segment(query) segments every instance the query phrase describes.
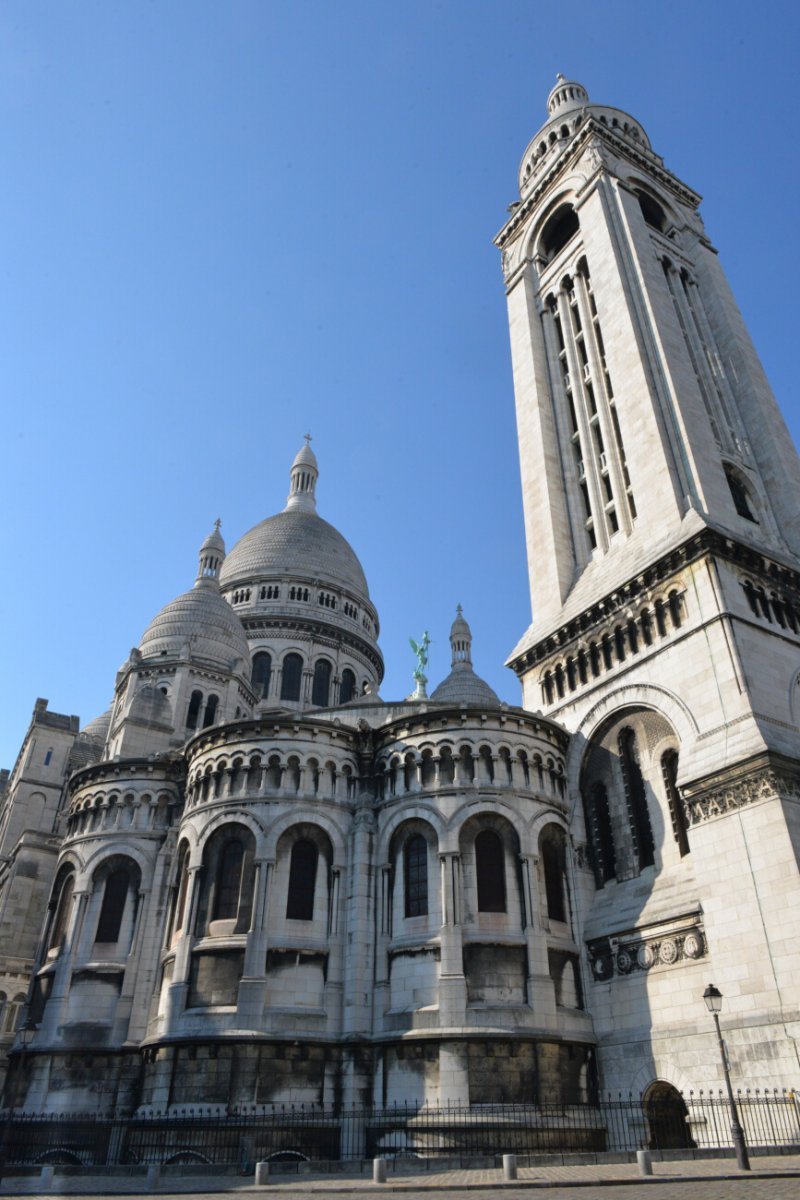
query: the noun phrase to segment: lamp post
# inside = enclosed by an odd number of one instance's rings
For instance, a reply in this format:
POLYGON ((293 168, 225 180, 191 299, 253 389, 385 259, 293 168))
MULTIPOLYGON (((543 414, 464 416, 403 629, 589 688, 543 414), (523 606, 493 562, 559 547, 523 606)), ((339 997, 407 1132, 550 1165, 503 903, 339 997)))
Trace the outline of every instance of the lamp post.
POLYGON ((730 1078, 726 1049, 721 1033, 719 1015, 722 1005, 722 994, 713 984, 709 984, 703 994, 704 1001, 714 1020, 730 1107, 730 1128, 738 1165, 741 1170, 750 1170, 750 1163, 743 1129, 740 1123, 730 1078))

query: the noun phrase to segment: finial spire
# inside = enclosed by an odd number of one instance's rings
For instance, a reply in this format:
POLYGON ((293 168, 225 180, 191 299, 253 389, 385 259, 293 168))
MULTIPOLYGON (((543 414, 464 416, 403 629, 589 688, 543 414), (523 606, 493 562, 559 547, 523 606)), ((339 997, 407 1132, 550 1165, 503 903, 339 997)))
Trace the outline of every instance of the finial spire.
POLYGON ((463 615, 462 605, 457 604, 457 615, 451 627, 450 638, 452 656, 451 661, 453 668, 465 665, 471 667, 471 645, 472 637, 471 630, 463 615))
POLYGON ((225 542, 220 532, 221 518, 216 518, 213 529, 204 540, 199 550, 199 561, 196 585, 211 581, 218 582, 220 568, 225 557, 225 542))
POLYGON ((291 486, 285 511, 295 510, 310 512, 316 512, 315 488, 319 472, 316 457, 310 446, 311 435, 307 433, 304 437, 305 443, 293 460, 290 471, 291 486))

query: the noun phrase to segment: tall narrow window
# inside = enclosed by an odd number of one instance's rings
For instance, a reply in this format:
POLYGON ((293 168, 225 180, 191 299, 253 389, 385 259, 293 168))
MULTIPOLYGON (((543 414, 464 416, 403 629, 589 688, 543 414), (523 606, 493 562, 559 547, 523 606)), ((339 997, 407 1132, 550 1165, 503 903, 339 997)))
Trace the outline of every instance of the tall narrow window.
POLYGON ((50 950, 60 949, 64 941, 69 917, 74 889, 75 876, 73 871, 69 870, 62 878, 57 893, 57 897, 48 948, 50 950))
POLYGON ((101 909, 94 942, 109 944, 116 943, 119 938, 130 881, 129 873, 126 867, 119 867, 111 872, 106 879, 101 909))
POLYGON ((758 523, 757 519, 752 510, 747 489, 737 475, 726 464, 725 474, 737 514, 741 517, 751 522, 758 523))
POLYGON ((356 678, 354 673, 350 668, 345 668, 342 673, 340 687, 339 698, 339 702, 343 704, 347 703, 355 697, 356 689, 356 678))
POLYGON ((283 659, 280 700, 300 701, 303 664, 303 659, 299 654, 290 653, 283 659))
POLYGON ((318 850, 314 843, 305 839, 300 839, 292 846, 286 914, 287 919, 311 921, 314 915, 314 902, 318 857, 318 850))
POLYGON ((609 804, 606 786, 598 780, 584 792, 584 809, 587 829, 589 849, 597 887, 602 888, 605 882, 615 878, 616 872, 616 858, 611 825, 609 804))
POLYGON ((244 858, 244 846, 239 839, 231 839, 224 847, 218 861, 212 920, 232 920, 238 916, 244 858))
POLYGON ((681 858, 690 852, 685 810, 677 786, 678 762, 678 752, 672 749, 667 751, 662 755, 661 762, 662 775, 667 796, 673 833, 681 858))
POLYGON ((258 651, 253 659, 251 682, 255 693, 258 699, 267 699, 269 691, 272 661, 270 655, 264 651, 258 651))
POLYGON ((654 842, 644 782, 638 760, 635 733, 631 728, 627 727, 619 733, 618 746, 624 784, 626 801, 635 853, 640 871, 654 863, 654 842))
POLYGON ((478 907, 479 912, 506 912, 506 891, 504 853, 502 841, 494 831, 484 829, 474 838, 478 907))
POLYGON ((312 704, 322 707, 328 706, 329 702, 331 671, 331 663, 323 658, 315 663, 312 690, 312 704))
POLYGON ((427 843, 422 835, 417 834, 412 836, 406 841, 404 849, 405 918, 427 915, 428 909, 427 843))
POLYGON ((206 704, 203 720, 203 728, 209 727, 214 724, 216 718, 219 702, 219 697, 213 694, 208 697, 206 704))
POLYGON ((566 922, 567 917, 564 894, 565 884, 565 857, 562 839, 556 834, 549 833, 542 838, 541 849, 547 911, 548 917, 559 922, 566 922))
POLYGON ((183 926, 189 878, 188 864, 189 860, 189 847, 184 843, 180 852, 177 875, 178 885, 175 907, 175 914, 173 926, 173 932, 180 930, 183 926))
POLYGON ((199 689, 192 692, 187 712, 186 725, 186 729, 196 729, 198 724, 199 715, 203 697, 199 689))

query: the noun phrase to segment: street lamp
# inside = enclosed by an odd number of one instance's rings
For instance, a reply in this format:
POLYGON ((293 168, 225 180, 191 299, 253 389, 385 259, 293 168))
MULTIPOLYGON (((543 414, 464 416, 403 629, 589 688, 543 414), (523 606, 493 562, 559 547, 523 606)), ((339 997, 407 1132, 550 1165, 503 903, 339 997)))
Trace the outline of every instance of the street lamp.
POLYGON ((724 1075, 730 1106, 730 1119, 731 1133, 738 1165, 741 1170, 750 1170, 750 1163, 743 1129, 740 1123, 730 1078, 726 1049, 721 1033, 719 1015, 722 1005, 723 995, 713 984, 709 984, 703 993, 703 997, 707 1007, 714 1019, 724 1075))

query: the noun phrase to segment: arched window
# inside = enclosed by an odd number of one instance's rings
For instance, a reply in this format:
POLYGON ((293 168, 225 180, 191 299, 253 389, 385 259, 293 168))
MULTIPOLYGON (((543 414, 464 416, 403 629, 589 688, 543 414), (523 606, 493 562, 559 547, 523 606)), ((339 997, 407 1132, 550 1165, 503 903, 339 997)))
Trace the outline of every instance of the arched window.
POLYGON ((504 852, 501 838, 493 830, 483 830, 476 836, 474 845, 475 855, 478 907, 479 912, 506 912, 506 893, 504 852))
POLYGON ((264 699, 268 697, 270 684, 272 660, 270 655, 264 651, 259 651, 254 656, 253 660, 251 682, 257 698, 264 699))
POLYGON ((189 876, 188 866, 189 858, 189 849, 187 844, 183 842, 179 855, 177 873, 178 887, 175 904, 175 912, 172 933, 176 932, 182 929, 184 921, 186 900, 188 888, 189 876))
POLYGON ((53 920, 49 939, 48 950, 60 949, 64 941, 69 917, 74 889, 75 876, 73 871, 68 868, 62 874, 54 893, 55 899, 53 920))
POLYGON ((286 914, 287 919, 309 921, 313 920, 314 912, 314 902, 318 857, 318 850, 314 843, 306 839, 301 839, 294 843, 291 854, 286 914))
POLYGON ((627 726, 619 733, 618 746, 624 784, 626 802, 634 848, 640 870, 654 863, 654 842, 644 782, 638 760, 635 732, 627 726))
POLYGON ((216 882, 211 920, 229 920, 236 919, 238 915, 244 863, 244 845, 239 839, 235 838, 227 842, 218 858, 216 882))
POLYGON ((663 232, 667 226, 667 217, 662 207, 657 201, 647 194, 642 192, 638 192, 638 196, 639 202, 644 219, 646 223, 660 232, 663 232))
POLYGON ((322 707, 328 706, 330 695, 331 663, 324 659, 320 659, 315 663, 312 690, 312 704, 322 707))
POLYGON ((203 720, 203 728, 213 725, 216 718, 219 701, 219 697, 214 694, 210 694, 207 700, 203 720))
POLYGON ((597 887, 601 889, 606 882, 616 877, 616 857, 612 832, 608 797, 605 785, 598 781, 591 785, 584 795, 584 808, 589 848, 597 887))
POLYGON ((114 944, 119 938, 130 881, 129 870, 123 866, 113 870, 106 878, 102 904, 95 937, 95 943, 114 944))
POLYGON ((406 841, 404 849, 405 918, 427 915, 428 911, 427 842, 422 835, 414 834, 406 841))
POLYGON ((733 469, 726 464, 724 468, 727 481, 737 514, 741 517, 754 523, 759 523, 752 510, 748 491, 745 485, 733 469))
POLYGON ((679 593, 673 590, 668 594, 668 604, 672 623, 674 628, 680 628, 682 623, 681 605, 681 601, 679 593))
POLYGON ((574 209, 569 205, 562 205, 551 216, 546 223, 542 232, 540 243, 541 255, 549 262, 566 245, 579 230, 579 219, 574 209))
POLYGON ((342 673, 341 678, 339 696, 339 702, 343 704, 347 703, 355 697, 356 689, 356 678, 354 673, 350 668, 345 668, 342 673))
POLYGON ((186 729, 196 729, 198 724, 198 719, 203 697, 201 691, 195 690, 191 695, 186 718, 186 729))
POLYGON ((283 661, 280 700, 300 701, 303 664, 303 658, 298 653, 288 653, 283 661))
POLYGON ((548 917, 559 922, 566 922, 567 916, 565 901, 565 857, 563 839, 555 830, 547 829, 541 840, 541 850, 547 910, 548 917))
POLYGON ((14 1033, 17 1029, 25 1002, 25 995, 20 993, 16 995, 8 1004, 4 1016, 2 1033, 14 1033))
POLYGON ((679 849, 680 856, 684 857, 690 850, 685 810, 677 786, 678 762, 678 751, 671 749, 665 752, 661 758, 662 775, 666 792, 674 837, 679 849))

